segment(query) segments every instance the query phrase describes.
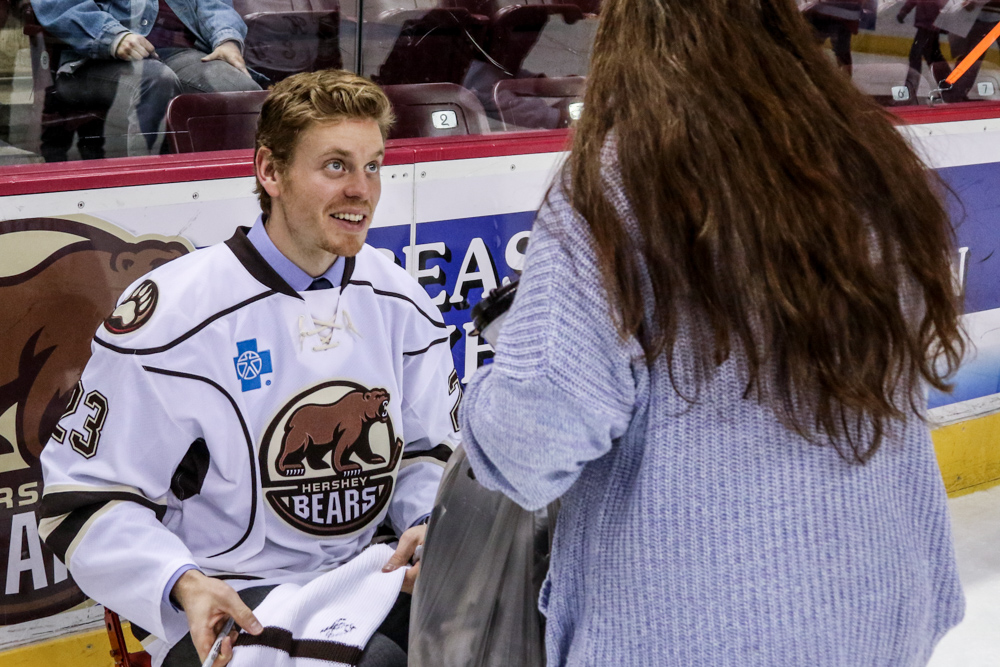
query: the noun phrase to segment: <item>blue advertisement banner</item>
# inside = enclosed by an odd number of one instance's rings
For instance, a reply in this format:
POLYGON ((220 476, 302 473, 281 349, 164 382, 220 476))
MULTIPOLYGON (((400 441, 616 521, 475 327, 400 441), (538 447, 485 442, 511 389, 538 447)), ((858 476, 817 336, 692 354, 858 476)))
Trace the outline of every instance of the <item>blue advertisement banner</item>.
POLYGON ((472 332, 471 308, 493 289, 516 278, 522 269, 530 231, 535 215, 534 211, 417 224, 414 251, 415 275, 438 306, 446 323, 451 327, 451 345, 456 368, 462 381, 467 382, 478 366, 492 359, 492 348, 472 332))
POLYGON ((954 224, 958 247, 968 249, 955 260, 964 274, 965 313, 974 313, 1000 308, 1000 199, 997 194, 1000 181, 1000 163, 988 164, 939 169, 938 173, 956 196, 948 198, 948 209, 954 224))
POLYGON ((1000 200, 997 196, 997 185, 1000 181, 1000 163, 941 168, 938 173, 954 195, 948 197, 948 209, 954 225, 958 250, 955 260, 956 274, 964 296, 965 323, 971 345, 964 363, 952 379, 955 389, 949 394, 933 391, 929 398, 929 407, 933 408, 1000 393, 1000 200))
MULTIPOLYGON (((409 267, 412 260, 417 262, 415 275, 438 306, 451 330, 454 361, 462 381, 467 382, 477 366, 492 360, 492 349, 472 333, 471 309, 489 290, 519 275, 535 212, 526 212, 420 223, 416 227, 415 259, 410 257, 408 228, 372 229, 369 241, 377 247, 391 249, 400 264, 409 267)), ((956 275, 964 291, 964 310, 973 346, 963 365, 952 379, 956 389, 951 393, 931 392, 928 406, 932 408, 1000 393, 1000 285, 1000 200, 995 198, 995 184, 1000 181, 999 163, 942 169, 938 172, 955 196, 948 198, 949 212, 954 222, 959 253, 955 259, 956 275)))
POLYGON ((410 225, 398 226, 371 228, 368 233, 366 243, 378 249, 391 252, 396 263, 401 266, 405 266, 405 249, 410 245, 410 225))

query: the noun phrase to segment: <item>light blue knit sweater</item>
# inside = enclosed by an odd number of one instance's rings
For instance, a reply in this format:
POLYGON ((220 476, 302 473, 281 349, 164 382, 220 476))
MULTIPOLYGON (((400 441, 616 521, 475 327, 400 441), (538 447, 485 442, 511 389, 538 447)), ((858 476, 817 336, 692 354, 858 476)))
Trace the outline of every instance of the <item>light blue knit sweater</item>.
MULTIPOLYGON (((744 398, 745 365, 735 357, 713 371, 694 406, 673 391, 662 359, 650 369, 638 361, 639 345, 618 338, 585 226, 557 185, 536 220, 518 296, 502 330, 494 363, 476 372, 462 405, 462 427, 466 450, 479 480, 531 509, 562 497, 550 573, 539 604, 548 619, 546 635, 548 665, 842 667, 924 665, 943 634, 963 617, 964 601, 955 566, 945 494, 926 425, 916 418, 894 430, 867 466, 846 464, 832 447, 812 446, 782 426, 769 408, 744 398)), ((676 373, 687 383, 698 372, 691 360, 689 327, 675 350, 676 373)), ((609 193, 620 211, 628 212, 619 177, 612 175, 609 193)))

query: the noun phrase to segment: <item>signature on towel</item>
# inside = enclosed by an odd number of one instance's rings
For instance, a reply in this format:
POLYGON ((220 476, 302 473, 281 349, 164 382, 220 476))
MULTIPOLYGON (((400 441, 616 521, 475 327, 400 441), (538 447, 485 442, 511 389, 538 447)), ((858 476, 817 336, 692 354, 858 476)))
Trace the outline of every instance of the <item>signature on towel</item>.
POLYGON ((328 639, 333 637, 347 634, 354 630, 356 626, 348 622, 347 618, 340 618, 335 621, 329 626, 321 631, 328 639))

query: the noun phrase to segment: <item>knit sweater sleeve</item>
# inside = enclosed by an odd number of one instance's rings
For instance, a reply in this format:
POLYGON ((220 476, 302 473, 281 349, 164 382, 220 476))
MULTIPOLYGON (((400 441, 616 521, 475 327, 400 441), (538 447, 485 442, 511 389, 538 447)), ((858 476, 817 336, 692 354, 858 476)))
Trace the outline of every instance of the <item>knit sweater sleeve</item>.
POLYGON ((518 293, 500 334, 493 364, 479 369, 468 386, 461 413, 463 442, 478 480, 487 488, 499 490, 529 510, 541 507, 567 492, 588 462, 605 455, 628 428, 637 394, 632 362, 641 353, 635 340, 623 340, 617 331, 585 221, 573 209, 558 183, 540 210, 533 229, 518 293))

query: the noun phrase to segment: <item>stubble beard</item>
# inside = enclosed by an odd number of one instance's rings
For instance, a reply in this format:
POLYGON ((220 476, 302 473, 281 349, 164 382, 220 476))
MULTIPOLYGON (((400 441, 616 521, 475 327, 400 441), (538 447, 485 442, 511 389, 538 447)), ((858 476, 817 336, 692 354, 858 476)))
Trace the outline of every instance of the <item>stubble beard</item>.
POLYGON ((352 257, 358 254, 361 250, 367 238, 367 227, 364 234, 356 236, 354 235, 344 235, 337 239, 324 238, 321 244, 322 250, 339 257, 352 257))

